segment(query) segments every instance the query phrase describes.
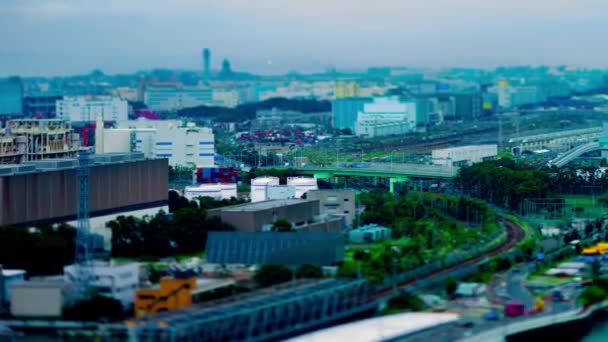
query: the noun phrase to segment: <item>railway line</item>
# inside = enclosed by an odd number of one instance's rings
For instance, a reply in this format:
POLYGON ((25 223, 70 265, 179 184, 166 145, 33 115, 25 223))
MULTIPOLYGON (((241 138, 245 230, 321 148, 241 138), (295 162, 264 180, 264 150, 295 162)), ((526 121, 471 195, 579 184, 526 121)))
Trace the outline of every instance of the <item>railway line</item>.
MULTIPOLYGON (((512 249, 521 241, 525 238, 525 233, 522 227, 513 221, 503 217, 499 217, 499 221, 503 223, 505 227, 507 235, 505 241, 499 245, 491 249, 486 252, 457 264, 432 272, 419 278, 401 283, 397 285, 398 290, 414 285, 414 283, 418 281, 428 279, 452 272, 465 267, 477 264, 487 258, 492 257, 512 249)), ((392 294, 393 290, 392 288, 386 288, 377 291, 371 295, 371 299, 376 300, 392 294)))

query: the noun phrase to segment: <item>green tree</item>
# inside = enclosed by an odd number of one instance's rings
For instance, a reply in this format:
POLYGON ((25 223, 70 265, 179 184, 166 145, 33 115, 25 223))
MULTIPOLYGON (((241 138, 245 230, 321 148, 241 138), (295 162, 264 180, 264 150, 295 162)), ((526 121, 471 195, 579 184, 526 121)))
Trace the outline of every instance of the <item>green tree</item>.
POLYGON ((292 280, 292 272, 287 267, 279 265, 264 265, 254 274, 254 279, 258 284, 259 286, 264 287, 272 286, 292 280))
POLYGON ((448 278, 445 283, 444 285, 446 293, 447 294, 450 296, 452 296, 456 293, 458 286, 458 282, 453 278, 448 278))
POLYGON ((275 221, 272 226, 271 230, 275 232, 295 232, 291 224, 288 220, 281 218, 275 221))
POLYGON ((321 278, 323 277, 323 273, 321 268, 317 266, 306 264, 299 267, 296 273, 296 276, 298 279, 303 278, 321 278))

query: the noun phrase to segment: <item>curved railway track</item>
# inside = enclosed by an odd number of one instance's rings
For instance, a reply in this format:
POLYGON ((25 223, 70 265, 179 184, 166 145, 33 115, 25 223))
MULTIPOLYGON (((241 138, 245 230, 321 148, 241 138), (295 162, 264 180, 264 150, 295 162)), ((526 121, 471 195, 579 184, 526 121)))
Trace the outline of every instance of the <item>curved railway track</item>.
MULTIPOLYGON (((476 264, 485 259, 510 250, 516 246, 521 241, 525 238, 525 233, 522 227, 513 221, 500 216, 499 219, 504 225, 506 230, 507 236, 505 241, 499 245, 491 249, 484 253, 466 260, 462 262, 430 273, 417 279, 404 282, 397 285, 398 290, 414 284, 415 282, 458 270, 458 269, 476 264)), ((392 288, 378 290, 370 296, 374 299, 377 299, 391 294, 393 290, 392 288)))

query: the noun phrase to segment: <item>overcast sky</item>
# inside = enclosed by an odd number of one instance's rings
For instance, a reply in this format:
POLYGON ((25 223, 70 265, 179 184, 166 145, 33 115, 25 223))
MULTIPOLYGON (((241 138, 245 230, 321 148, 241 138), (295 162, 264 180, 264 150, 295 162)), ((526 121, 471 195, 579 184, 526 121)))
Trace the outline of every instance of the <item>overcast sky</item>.
POLYGON ((386 65, 421 67, 442 67, 457 66, 494 67, 498 65, 544 64, 551 65, 565 64, 578 66, 603 67, 608 66, 608 0, 0 0, 0 75, 61 75, 83 73, 99 68, 108 73, 124 73, 160 67, 202 69, 201 50, 205 46, 212 50, 212 68, 218 69, 223 58, 229 58, 235 70, 275 74, 293 70, 308 72, 334 67, 339 69, 386 65))

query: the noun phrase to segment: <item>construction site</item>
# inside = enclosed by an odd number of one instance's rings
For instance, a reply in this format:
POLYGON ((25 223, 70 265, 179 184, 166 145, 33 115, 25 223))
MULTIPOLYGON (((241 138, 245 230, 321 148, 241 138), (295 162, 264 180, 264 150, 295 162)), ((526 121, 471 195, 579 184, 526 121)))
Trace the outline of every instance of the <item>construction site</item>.
POLYGON ((69 121, 58 119, 21 119, 8 121, 5 128, 0 129, 0 165, 15 164, 20 164, 27 161, 47 159, 66 158, 75 158, 80 148, 80 138, 79 134, 74 132, 69 121))

